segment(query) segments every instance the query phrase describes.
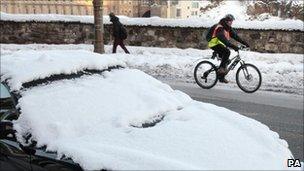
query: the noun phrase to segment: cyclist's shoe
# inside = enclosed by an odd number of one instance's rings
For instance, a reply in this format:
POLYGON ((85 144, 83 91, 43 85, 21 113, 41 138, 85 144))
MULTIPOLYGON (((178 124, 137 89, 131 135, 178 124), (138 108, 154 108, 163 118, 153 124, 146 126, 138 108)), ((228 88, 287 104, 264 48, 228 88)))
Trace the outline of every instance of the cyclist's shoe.
POLYGON ((226 84, 230 82, 224 78, 220 78, 219 81, 219 82, 223 83, 227 83, 226 84))
POLYGON ((223 67, 219 68, 218 73, 220 75, 226 75, 228 72, 229 71, 225 68, 221 68, 223 67))
POLYGON ((207 72, 206 71, 203 75, 202 77, 201 75, 201 79, 207 79, 207 77, 209 73, 207 72))

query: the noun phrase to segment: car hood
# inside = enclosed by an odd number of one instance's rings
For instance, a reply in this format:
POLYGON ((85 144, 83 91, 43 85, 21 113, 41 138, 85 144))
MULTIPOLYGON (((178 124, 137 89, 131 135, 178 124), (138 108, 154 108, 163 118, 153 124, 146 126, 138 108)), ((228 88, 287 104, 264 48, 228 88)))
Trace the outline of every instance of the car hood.
POLYGON ((292 156, 286 141, 280 139, 277 133, 270 131, 268 127, 256 121, 224 108, 210 104, 194 101, 187 95, 179 91, 174 90, 167 85, 138 70, 130 69, 121 69, 101 74, 86 76, 72 80, 63 80, 31 88, 23 91, 19 103, 21 114, 18 120, 14 122, 14 127, 17 131, 18 141, 25 143, 24 136, 31 132, 32 139, 38 142, 38 146, 47 145, 49 151, 57 151, 58 155, 64 154, 78 163, 85 169, 92 170, 104 169, 123 170, 144 170, 185 169, 189 170, 200 169, 227 169, 231 170, 238 169, 286 169, 286 160, 292 156), (158 122, 153 126, 144 128, 143 123, 158 122))

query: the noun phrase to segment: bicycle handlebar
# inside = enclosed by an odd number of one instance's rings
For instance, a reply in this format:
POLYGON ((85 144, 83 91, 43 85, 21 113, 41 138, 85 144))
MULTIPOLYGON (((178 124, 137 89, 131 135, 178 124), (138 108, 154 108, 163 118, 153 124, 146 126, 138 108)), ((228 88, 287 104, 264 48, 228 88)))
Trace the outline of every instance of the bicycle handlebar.
POLYGON ((238 45, 239 50, 248 51, 250 50, 250 48, 244 45, 238 45))

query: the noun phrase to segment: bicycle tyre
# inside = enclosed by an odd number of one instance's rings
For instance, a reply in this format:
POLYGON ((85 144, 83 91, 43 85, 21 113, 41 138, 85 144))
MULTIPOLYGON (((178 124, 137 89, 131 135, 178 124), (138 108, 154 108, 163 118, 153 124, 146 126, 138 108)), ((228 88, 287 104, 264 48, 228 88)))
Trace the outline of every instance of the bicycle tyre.
POLYGON ((236 82, 239 88, 243 91, 247 93, 253 93, 259 89, 261 85, 262 81, 262 77, 260 72, 258 68, 255 65, 247 63, 239 67, 236 73, 236 82), (251 68, 257 72, 258 78, 258 83, 256 87, 252 90, 247 89, 240 81, 240 74, 239 76, 241 70, 245 68, 251 68))
POLYGON ((196 82, 201 88, 205 89, 209 89, 216 85, 217 81, 218 81, 218 77, 216 73, 217 69, 216 69, 215 65, 208 61, 203 61, 199 62, 195 67, 194 72, 194 78, 196 82), (211 85, 207 86, 201 83, 199 78, 198 77, 200 73, 198 73, 198 70, 203 64, 210 65, 210 68, 213 68, 213 70, 215 73, 215 78, 211 85))

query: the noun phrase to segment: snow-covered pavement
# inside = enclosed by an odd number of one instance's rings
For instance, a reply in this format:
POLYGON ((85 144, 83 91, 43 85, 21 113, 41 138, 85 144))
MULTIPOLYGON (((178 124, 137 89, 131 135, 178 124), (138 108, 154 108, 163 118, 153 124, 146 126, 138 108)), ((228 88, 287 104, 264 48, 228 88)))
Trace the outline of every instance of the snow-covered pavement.
MULTIPOLYGON (((209 60, 212 50, 185 49, 169 48, 161 48, 141 47, 127 46, 131 53, 130 55, 124 54, 122 50, 118 47, 119 58, 126 62, 129 67, 139 69, 159 79, 164 79, 179 82, 193 82, 194 84, 193 72, 195 65, 201 60, 209 60)), ((262 74, 262 85, 260 89, 261 90, 284 92, 303 95, 303 54, 276 54, 252 52, 241 52, 242 58, 247 62, 256 65, 260 70, 262 74)), ((22 50, 71 50, 82 49, 90 51, 93 51, 93 45, 87 45, 83 44, 79 45, 57 45, 35 44, 24 45, 8 44, 1 44, 1 56, 10 54, 15 51, 22 50)), ((227 79, 231 82, 227 85, 218 83, 216 86, 227 87, 237 87, 235 80, 235 75, 236 69, 227 75, 227 79)), ((106 53, 111 53, 111 48, 110 44, 105 46, 106 53)), ((231 57, 235 55, 236 53, 232 51, 231 57)), ((212 62, 219 63, 215 60, 212 60, 212 62)))

